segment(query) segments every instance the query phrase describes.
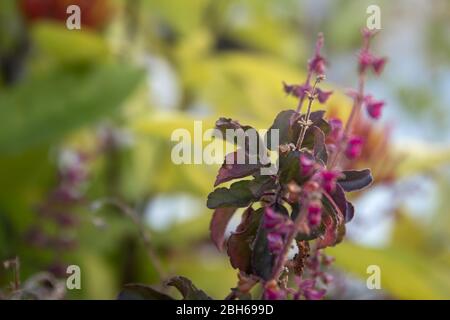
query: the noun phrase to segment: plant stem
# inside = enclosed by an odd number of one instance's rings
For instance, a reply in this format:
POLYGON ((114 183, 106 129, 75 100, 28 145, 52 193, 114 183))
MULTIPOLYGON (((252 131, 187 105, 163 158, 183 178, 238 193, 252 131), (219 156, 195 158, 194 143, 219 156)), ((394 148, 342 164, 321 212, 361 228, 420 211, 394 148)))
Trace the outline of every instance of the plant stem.
POLYGON ((7 260, 3 262, 4 266, 6 269, 11 268, 13 273, 13 278, 14 282, 12 283, 12 287, 13 291, 18 291, 20 288, 20 261, 18 257, 17 255, 14 259, 7 260))
MULTIPOLYGON (((305 96, 305 94, 303 94, 299 100, 296 110, 297 113, 300 113, 302 108, 305 96)), ((312 71, 308 71, 307 77, 305 83, 303 85, 304 87, 308 87, 310 83, 310 80, 312 75, 312 71)))
POLYGON ((307 202, 302 204, 302 208, 300 212, 296 218, 294 222, 294 228, 289 234, 284 245, 283 249, 281 253, 278 257, 277 262, 273 270, 271 279, 277 281, 281 274, 284 266, 286 262, 288 253, 290 248, 293 241, 297 235, 306 215, 307 208, 308 206, 307 202))
MULTIPOLYGON (((334 168, 337 164, 343 150, 345 148, 349 138, 354 120, 359 113, 363 103, 364 99, 364 94, 366 75, 367 68, 360 71, 358 82, 358 87, 357 96, 355 97, 351 112, 345 126, 342 139, 339 144, 337 149, 332 158, 329 164, 329 168, 334 168)), ((369 50, 371 37, 365 37, 362 49, 363 52, 369 50)))
POLYGON ((351 112, 345 126, 342 138, 334 155, 330 163, 329 167, 334 168, 337 164, 342 152, 346 145, 350 136, 353 123, 356 117, 359 113, 364 99, 365 76, 365 72, 362 72, 359 77, 358 86, 358 91, 353 104, 351 112))
MULTIPOLYGON (((319 83, 321 78, 317 77, 313 87, 311 91, 313 92, 309 93, 308 92, 308 97, 309 101, 307 111, 304 122, 302 125, 298 140, 297 139, 296 147, 299 151, 300 149, 302 144, 307 130, 309 126, 309 116, 310 118, 312 104, 315 98, 316 88, 317 84, 319 83)), ((300 101, 302 100, 301 98, 300 101)))
POLYGON ((131 219, 138 229, 140 235, 146 249, 147 254, 160 278, 161 279, 166 279, 167 275, 162 266, 162 264, 155 251, 151 243, 149 234, 145 228, 143 227, 142 222, 137 212, 123 202, 117 199, 113 198, 108 198, 102 199, 100 201, 101 204, 109 204, 116 207, 124 214, 131 219))

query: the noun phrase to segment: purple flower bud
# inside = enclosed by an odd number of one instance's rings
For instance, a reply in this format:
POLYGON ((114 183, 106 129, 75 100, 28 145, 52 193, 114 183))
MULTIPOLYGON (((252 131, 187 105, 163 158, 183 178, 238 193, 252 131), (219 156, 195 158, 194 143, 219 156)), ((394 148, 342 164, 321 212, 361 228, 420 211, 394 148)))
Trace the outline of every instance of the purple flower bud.
POLYGON ((318 88, 316 89, 318 101, 323 104, 324 103, 326 102, 333 92, 334 91, 324 91, 318 88))
POLYGON ((377 30, 375 29, 370 29, 366 27, 361 30, 361 33, 364 39, 369 39, 373 37, 377 32, 377 30))
POLYGON ((283 223, 285 219, 284 218, 284 217, 277 213, 270 207, 266 207, 265 209, 264 220, 264 224, 265 228, 269 229, 273 229, 274 228, 278 225, 283 223))
POLYGON ((318 75, 323 75, 325 72, 326 60, 321 56, 320 52, 323 46, 324 42, 324 38, 322 33, 319 33, 316 43, 315 52, 313 57, 308 62, 308 68, 310 72, 314 72, 318 75))
POLYGON ((309 62, 309 70, 312 72, 316 73, 317 75, 321 75, 325 73, 326 60, 319 54, 316 54, 309 62))
POLYGON ((298 98, 303 98, 305 95, 307 91, 311 90, 311 86, 306 84, 302 85, 289 85, 283 82, 284 90, 286 93, 286 94, 294 96, 298 98))
POLYGON ((45 247, 48 244, 49 240, 47 236, 42 229, 41 229, 37 227, 33 227, 26 233, 25 237, 25 241, 32 246, 36 247, 41 248, 45 247))
POLYGON ((345 152, 346 156, 350 159, 354 159, 360 156, 361 152, 362 152, 363 140, 360 136, 354 136, 349 139, 345 152))
POLYGON ((335 260, 335 258, 331 256, 323 255, 322 258, 322 263, 327 266, 331 265, 335 260))
POLYGON ((312 227, 315 227, 319 225, 321 221, 321 213, 322 207, 320 202, 316 201, 309 203, 308 210, 308 214, 307 216, 309 225, 312 227))
POLYGON ((77 225, 78 224, 78 220, 77 217, 70 213, 63 212, 55 214, 54 218, 55 220, 60 226, 65 227, 72 227, 77 225))
POLYGON ((375 57, 372 62, 372 66, 374 71, 376 75, 380 75, 382 72, 386 63, 387 59, 383 57, 384 58, 375 57))
POLYGON ((282 289, 277 285, 275 281, 269 281, 265 286, 264 293, 263 295, 265 300, 282 300, 286 298, 286 291, 282 289))
POLYGON ((362 50, 359 54, 358 60, 359 64, 359 72, 362 73, 367 69, 367 67, 371 66, 374 60, 374 56, 367 50, 362 50))
POLYGON ((306 300, 321 300, 324 296, 326 292, 326 290, 322 289, 317 289, 312 288, 308 289, 305 289, 303 292, 306 300))
POLYGON ((282 249, 283 251, 284 243, 282 237, 279 233, 275 232, 271 232, 269 233, 268 233, 267 237, 269 249, 272 253, 277 254, 281 253, 282 249))
POLYGON ((337 180, 340 176, 342 174, 338 171, 334 170, 324 170, 320 172, 321 187, 326 191, 326 192, 331 193, 335 190, 337 180))
POLYGON ((384 101, 374 99, 371 95, 367 95, 364 99, 368 113, 373 119, 378 119, 381 117, 382 109, 384 105, 384 101))
POLYGON ((299 290, 304 296, 306 300, 319 300, 323 298, 326 292, 326 290, 322 289, 316 289, 315 286, 315 280, 310 279, 302 280, 301 279, 297 277, 296 279, 297 285, 298 285, 300 290, 299 290))
POLYGON ((334 142, 340 141, 343 135, 343 124, 341 120, 337 118, 332 118, 328 120, 330 127, 330 132, 328 136, 328 138, 332 140, 334 142))
POLYGON ((329 283, 333 282, 334 278, 331 274, 323 272, 321 275, 321 280, 322 278, 323 283, 327 284, 331 284, 329 283))
POLYGON ((300 169, 303 176, 307 176, 311 175, 312 171, 313 171, 315 162, 313 158, 308 156, 304 154, 301 154, 300 157, 300 169))

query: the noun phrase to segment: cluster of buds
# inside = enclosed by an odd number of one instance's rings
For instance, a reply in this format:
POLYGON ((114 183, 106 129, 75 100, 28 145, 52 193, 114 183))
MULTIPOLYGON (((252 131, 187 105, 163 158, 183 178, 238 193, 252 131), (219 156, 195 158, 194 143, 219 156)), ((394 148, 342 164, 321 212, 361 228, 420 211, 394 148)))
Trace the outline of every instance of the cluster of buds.
MULTIPOLYGON (((319 34, 318 39, 316 43, 315 51, 313 56, 308 62, 308 73, 305 82, 302 84, 289 84, 283 83, 284 90, 286 94, 291 95, 300 99, 299 107, 310 92, 311 93, 313 88, 311 84, 311 79, 314 74, 319 77, 323 77, 326 67, 327 62, 321 54, 321 50, 324 43, 324 39, 322 34, 319 34)), ((318 88, 314 90, 318 101, 322 104, 326 103, 326 102, 334 91, 325 91, 318 88)))
POLYGON ((293 299, 298 300, 302 298, 302 297, 307 300, 319 300, 323 298, 326 293, 326 289, 324 287, 332 282, 334 278, 324 270, 333 263, 334 259, 331 257, 324 254, 322 250, 315 249, 313 253, 307 260, 305 264, 305 275, 303 278, 295 275, 295 282, 297 286, 296 290, 290 288, 289 291, 292 295, 293 299), (321 283, 323 286, 319 287, 321 283))
POLYGON ((81 153, 68 151, 63 154, 61 163, 58 174, 58 183, 54 190, 52 190, 45 201, 37 208, 37 213, 39 218, 39 224, 29 229, 26 235, 26 240, 31 246, 42 249, 47 249, 55 253, 55 259, 48 268, 55 276, 60 277, 64 276, 66 272, 65 264, 60 261, 62 254, 77 247, 77 242, 74 235, 74 231, 79 222, 76 212, 77 207, 84 202, 84 192, 89 175, 88 174, 87 166, 89 157, 81 153), (49 234, 44 225, 49 223, 58 226, 53 234, 49 234))
POLYGON ((387 60, 385 57, 378 57, 373 54, 370 50, 369 45, 370 45, 370 41, 376 33, 376 31, 367 29, 363 29, 362 33, 364 40, 364 45, 359 54, 358 60, 359 62, 359 71, 362 75, 368 68, 372 68, 376 75, 380 75, 383 70, 387 60))
POLYGON ((338 178, 341 177, 341 172, 336 170, 329 170, 319 165, 305 155, 300 155, 300 172, 311 178, 303 185, 302 202, 303 202, 308 204, 307 211, 307 218, 309 227, 314 228, 320 225, 321 221, 322 207, 322 192, 332 193, 335 189, 338 178))
MULTIPOLYGON (((371 67, 375 74, 379 76, 382 72, 387 61, 386 57, 378 57, 373 54, 370 50, 370 43, 375 34, 375 32, 371 30, 364 29, 362 32, 364 40, 364 45, 360 52, 358 61, 359 63, 359 73, 363 79, 368 69, 371 67)), ((376 100, 372 95, 368 95, 364 96, 363 92, 357 92, 354 94, 350 94, 354 98, 362 100, 365 106, 370 117, 374 119, 379 119, 381 115, 381 112, 384 105, 384 102, 380 100, 376 100)))
POLYGON ((280 254, 285 244, 285 239, 287 234, 291 232, 293 228, 293 222, 289 218, 278 213, 270 207, 266 207, 264 217, 264 226, 269 232, 267 237, 268 239, 269 250, 273 253, 276 254, 280 254))
POLYGON ((360 136, 356 135, 350 135, 351 124, 358 115, 360 107, 364 106, 370 118, 375 119, 380 119, 385 102, 375 98, 370 94, 364 94, 364 84, 368 70, 372 69, 376 75, 380 75, 383 70, 387 60, 385 57, 376 57, 370 50, 370 43, 376 32, 365 29, 362 31, 364 42, 363 47, 360 52, 358 58, 359 82, 359 86, 358 90, 350 89, 347 93, 354 101, 352 113, 344 129, 342 122, 338 119, 330 119, 331 132, 327 138, 327 146, 330 152, 338 155, 341 147, 347 159, 354 160, 360 157, 365 140, 360 136))
POLYGON ((263 297, 266 300, 282 300, 286 298, 288 293, 286 289, 280 288, 280 287, 275 280, 272 280, 265 283, 263 297))

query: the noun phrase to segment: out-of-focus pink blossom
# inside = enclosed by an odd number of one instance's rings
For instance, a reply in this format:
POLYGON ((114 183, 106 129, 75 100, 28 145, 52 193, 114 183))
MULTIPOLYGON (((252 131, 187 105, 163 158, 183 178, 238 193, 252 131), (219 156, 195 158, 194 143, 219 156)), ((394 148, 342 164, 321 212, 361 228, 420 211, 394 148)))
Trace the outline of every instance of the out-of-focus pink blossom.
POLYGON ((334 91, 324 91, 318 88, 316 88, 317 98, 319 102, 323 104, 324 103, 327 101, 333 92, 334 91))
POLYGON ((374 119, 378 119, 381 117, 382 111, 383 108, 385 104, 384 101, 374 99, 373 96, 369 95, 364 98, 364 100, 367 111, 370 117, 374 119))
POLYGON ((361 137, 357 136, 353 136, 348 140, 345 152, 346 156, 350 159, 355 159, 361 155, 363 144, 363 140, 361 137))
POLYGON ((321 217, 322 209, 321 203, 318 201, 314 201, 309 204, 308 209, 308 214, 307 216, 309 225, 312 227, 315 227, 319 225, 321 221, 321 217))

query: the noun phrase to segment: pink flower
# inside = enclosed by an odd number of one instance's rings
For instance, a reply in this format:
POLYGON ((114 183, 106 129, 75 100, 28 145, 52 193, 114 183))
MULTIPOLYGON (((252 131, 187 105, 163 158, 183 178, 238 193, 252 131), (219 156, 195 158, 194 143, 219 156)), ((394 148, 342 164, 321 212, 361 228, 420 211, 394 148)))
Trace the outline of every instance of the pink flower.
POLYGON ((371 95, 367 95, 364 99, 368 113, 373 119, 378 119, 381 117, 382 109, 384 105, 384 101, 374 99, 371 95))
POLYGON ((301 174, 304 176, 308 176, 312 173, 314 166, 315 162, 312 157, 309 157, 303 154, 301 154, 300 157, 300 166, 301 174))
POLYGON ((302 98, 305 96, 306 92, 307 91, 311 90, 311 86, 306 84, 302 85, 298 85, 294 84, 290 85, 283 82, 283 87, 286 94, 294 96, 298 98, 302 98))
POLYGON ((282 300, 286 298, 286 291, 282 289, 277 285, 275 281, 269 281, 265 286, 263 295, 265 300, 282 300))
POLYGON ((308 214, 307 216, 309 225, 312 227, 315 227, 319 225, 321 221, 321 212, 322 210, 321 203, 317 201, 318 202, 313 202, 309 204, 308 209, 308 214))
POLYGON ((274 211, 271 207, 267 207, 265 208, 264 221, 264 225, 267 229, 271 229, 284 222, 284 217, 274 211))
POLYGON ((278 233, 281 236, 285 235, 291 232, 293 227, 293 222, 289 218, 278 213, 270 207, 266 207, 264 217, 264 227, 274 233, 278 233))
POLYGON ((324 170, 320 172, 320 180, 322 188, 327 192, 330 193, 334 192, 336 185, 337 180, 340 176, 342 174, 338 171, 332 170, 324 170))
POLYGON ((387 59, 383 57, 384 58, 382 58, 377 57, 373 59, 372 64, 373 69, 376 75, 380 75, 382 72, 386 63, 387 59))
POLYGON ((315 288, 316 282, 315 280, 311 279, 302 280, 300 277, 295 277, 295 281, 299 289, 298 292, 294 294, 294 299, 299 300, 302 295, 304 296, 306 300, 319 300, 323 298, 326 292, 327 291, 323 289, 319 289, 315 288))
POLYGON ((361 30, 361 35, 362 33, 363 38, 368 39, 372 38, 377 32, 377 30, 375 29, 369 29, 366 27, 361 30))
POLYGON ((279 233, 275 232, 269 232, 267 236, 268 243, 269 249, 272 253, 277 254, 281 253, 282 249, 283 251, 284 244, 282 236, 279 233))
POLYGON ((317 75, 321 75, 325 73, 326 60, 321 56, 320 52, 323 46, 324 42, 324 38, 322 33, 319 33, 316 43, 316 46, 314 55, 308 62, 308 68, 310 72, 313 72, 317 74, 317 75))
POLYGON ((330 118, 328 122, 330 126, 330 132, 328 136, 333 142, 337 142, 337 141, 341 140, 341 139, 343 135, 343 124, 341 120, 337 118, 330 118))
POLYGON ((315 281, 313 280, 305 280, 300 284, 301 290, 302 290, 306 300, 319 300, 323 298, 326 292, 326 290, 322 289, 316 289, 315 286, 315 281))
POLYGON ((320 75, 324 74, 325 71, 326 61, 320 54, 316 54, 309 62, 309 68, 310 70, 318 75, 320 75))
POLYGON ((326 102, 333 92, 334 91, 324 91, 318 88, 316 89, 318 101, 323 104, 324 103, 326 102))
POLYGON ((354 159, 360 156, 361 152, 362 152, 363 140, 360 136, 354 136, 349 139, 345 152, 346 156, 350 159, 354 159))
POLYGON ((372 65, 374 58, 374 57, 370 51, 366 50, 362 50, 359 54, 358 60, 359 64, 359 69, 360 73, 363 73, 368 67, 372 65))

